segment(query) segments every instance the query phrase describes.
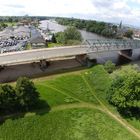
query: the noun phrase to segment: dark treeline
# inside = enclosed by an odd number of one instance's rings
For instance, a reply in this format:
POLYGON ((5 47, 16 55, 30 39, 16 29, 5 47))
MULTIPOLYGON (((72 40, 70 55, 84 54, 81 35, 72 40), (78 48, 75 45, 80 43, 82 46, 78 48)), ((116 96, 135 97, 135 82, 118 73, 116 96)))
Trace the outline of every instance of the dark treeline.
POLYGON ((31 16, 25 15, 27 16, 0 16, 0 22, 18 22, 24 19, 30 19, 32 21, 37 19, 38 20, 45 20, 53 18, 52 17, 38 16, 31 16))
POLYGON ((87 29, 85 30, 91 32, 107 37, 112 37, 112 38, 116 37, 117 31, 117 26, 110 23, 101 22, 90 20, 86 20, 71 18, 56 18, 56 20, 59 24, 63 25, 74 26, 79 29, 87 29))

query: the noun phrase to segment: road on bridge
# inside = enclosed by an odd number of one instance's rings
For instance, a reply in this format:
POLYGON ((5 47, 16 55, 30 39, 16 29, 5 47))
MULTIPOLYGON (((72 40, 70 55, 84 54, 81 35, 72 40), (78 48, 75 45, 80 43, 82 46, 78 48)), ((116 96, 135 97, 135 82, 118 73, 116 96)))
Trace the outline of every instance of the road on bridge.
POLYGON ((134 40, 94 40, 87 40, 85 45, 70 46, 62 47, 48 48, 32 50, 18 52, 10 53, 0 54, 0 66, 7 65, 13 65, 26 63, 35 62, 42 60, 48 60, 56 58, 74 56, 87 54, 89 57, 90 59, 95 58, 96 58, 98 54, 105 52, 118 51, 122 51, 126 50, 127 51, 131 51, 132 49, 136 49, 140 48, 140 41, 134 40), (89 55, 91 54, 94 56, 90 57, 89 55))
POLYGON ((1 67, 3 65, 7 65, 20 64, 30 62, 35 62, 46 59, 46 60, 50 60, 51 59, 63 57, 74 56, 78 55, 87 54, 88 49, 86 47, 76 46, 68 46, 66 47, 60 47, 50 48, 40 49, 24 51, 18 52, 14 52, 2 54, 0 54, 0 63, 1 67))

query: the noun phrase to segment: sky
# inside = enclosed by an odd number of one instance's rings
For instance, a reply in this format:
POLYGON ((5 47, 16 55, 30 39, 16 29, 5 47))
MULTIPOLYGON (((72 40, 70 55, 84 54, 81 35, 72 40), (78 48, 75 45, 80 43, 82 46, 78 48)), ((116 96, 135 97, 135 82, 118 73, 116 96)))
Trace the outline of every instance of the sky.
POLYGON ((123 23, 140 27, 140 0, 0 0, 0 16, 22 16, 26 15, 33 16, 51 16, 68 17, 72 17, 84 19, 90 19, 108 22, 120 23, 121 19, 123 23))

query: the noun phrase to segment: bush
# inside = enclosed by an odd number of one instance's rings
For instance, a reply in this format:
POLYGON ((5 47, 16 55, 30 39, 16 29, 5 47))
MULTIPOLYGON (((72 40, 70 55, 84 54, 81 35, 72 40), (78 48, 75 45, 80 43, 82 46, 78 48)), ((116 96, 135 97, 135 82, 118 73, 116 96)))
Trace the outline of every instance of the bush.
POLYGON ((68 40, 75 40, 82 41, 82 37, 80 32, 75 28, 77 27, 68 27, 64 32, 65 39, 68 40))
POLYGON ((0 86, 0 111, 5 112, 10 112, 14 110, 16 103, 16 96, 15 91, 13 87, 9 85, 2 85, 4 86, 0 86))
POLYGON ((17 80, 16 89, 16 95, 18 99, 19 105, 24 109, 28 110, 36 105, 37 101, 38 103, 39 94, 36 89, 34 83, 27 78, 26 77, 22 77, 17 80))
POLYGON ((76 44, 80 44, 78 43, 82 41, 82 36, 80 32, 74 27, 68 27, 64 32, 60 32, 56 33, 57 42, 59 43, 71 45, 76 44))
POLYGON ((128 38, 132 38, 133 34, 134 34, 133 31, 134 30, 127 30, 129 31, 125 32, 124 36, 128 38))
POLYGON ((106 62, 104 66, 104 68, 108 73, 112 73, 115 69, 115 65, 116 64, 112 63, 113 62, 109 60, 109 61, 106 62))
POLYGON ((54 33, 52 36, 52 43, 56 43, 56 39, 54 33))
POLYGON ((122 69, 117 71, 112 74, 112 83, 110 88, 108 92, 109 98, 108 97, 109 102, 115 106, 120 110, 123 110, 123 112, 127 112, 135 108, 140 108, 140 73, 132 67, 129 66, 128 68, 128 66, 123 68, 122 69))
POLYGON ((0 113, 5 113, 7 114, 11 112, 23 111, 26 110, 26 111, 35 107, 37 104, 39 100, 39 94, 36 89, 33 82, 28 79, 29 78, 22 77, 17 80, 16 88, 15 89, 10 85, 1 85, 0 88, 0 113))
POLYGON ((59 32, 54 35, 56 35, 56 39, 58 43, 66 44, 64 43, 66 43, 65 39, 64 34, 63 32, 59 32))

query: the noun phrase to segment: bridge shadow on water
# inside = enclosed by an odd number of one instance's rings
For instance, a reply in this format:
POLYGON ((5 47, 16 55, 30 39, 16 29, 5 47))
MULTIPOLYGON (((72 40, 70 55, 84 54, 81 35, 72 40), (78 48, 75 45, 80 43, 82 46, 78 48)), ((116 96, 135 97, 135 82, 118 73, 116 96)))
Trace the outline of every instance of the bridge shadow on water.
POLYGON ((124 56, 117 53, 119 52, 111 52, 108 56, 103 54, 102 57, 101 57, 97 59, 97 63, 102 64, 104 64, 106 61, 111 60, 114 64, 115 62, 116 66, 119 66, 131 63, 133 64, 137 64, 140 60, 140 49, 138 50, 139 49, 135 50, 134 49, 132 56, 130 57, 129 55, 129 58, 127 58, 124 56))
POLYGON ((123 56, 119 55, 117 60, 116 63, 117 67, 118 66, 130 63, 132 60, 129 59, 123 56))

